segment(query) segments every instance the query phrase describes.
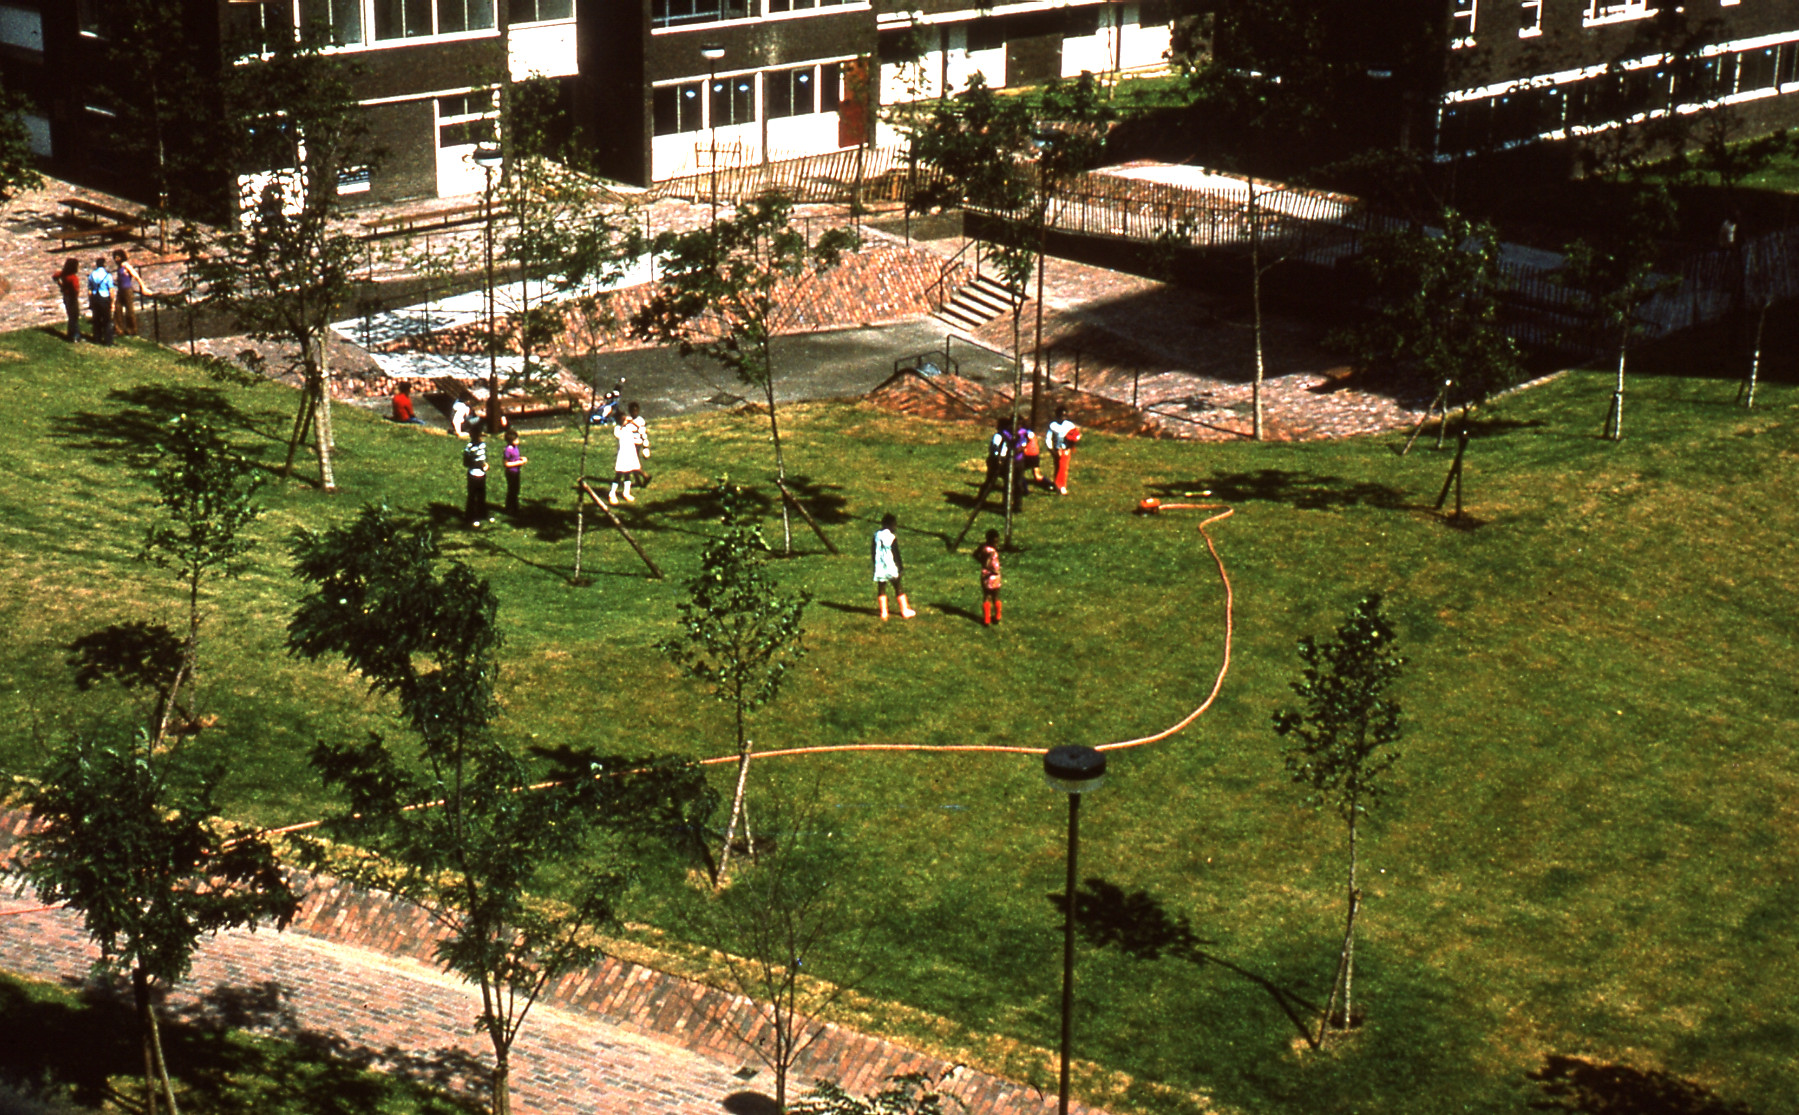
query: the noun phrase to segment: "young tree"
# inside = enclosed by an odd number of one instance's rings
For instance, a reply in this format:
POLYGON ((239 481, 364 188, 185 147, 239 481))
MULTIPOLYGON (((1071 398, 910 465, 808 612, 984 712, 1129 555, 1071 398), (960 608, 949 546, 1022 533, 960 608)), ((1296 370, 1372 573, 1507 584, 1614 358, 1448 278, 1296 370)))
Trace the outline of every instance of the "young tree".
POLYGON ((804 653, 801 619, 810 595, 788 596, 765 570, 767 546, 745 495, 725 478, 717 484, 724 530, 703 549, 700 572, 689 584, 690 600, 679 605, 682 633, 659 646, 686 675, 710 686, 714 697, 732 708, 739 764, 729 817, 713 881, 720 884, 728 868, 738 823, 742 818, 750 847, 744 801, 752 744, 746 733, 748 715, 776 699, 790 662, 804 653))
POLYGON ((502 217, 498 225, 496 253, 505 263, 508 281, 499 290, 499 303, 512 320, 522 358, 519 370, 502 376, 495 361, 489 383, 488 428, 499 429, 502 391, 518 389, 539 395, 554 391, 560 384, 555 368, 541 356, 565 332, 574 293, 615 280, 644 249, 635 221, 618 214, 587 169, 582 145, 557 143, 553 135, 558 123, 554 86, 546 78, 506 84, 501 133, 510 140, 508 161, 496 191, 496 206, 502 217))
POLYGON ((1302 707, 1277 711, 1272 721, 1276 734, 1289 741, 1284 762, 1294 781, 1306 788, 1309 806, 1334 810, 1345 824, 1348 844, 1345 930, 1337 970, 1320 1025, 1319 1042, 1332 1019, 1338 991, 1343 995, 1342 1029, 1352 1025, 1354 933, 1362 896, 1357 879, 1360 821, 1386 793, 1385 777, 1399 756, 1392 748, 1402 736, 1401 709, 1388 693, 1400 676, 1406 660, 1393 652, 1394 632, 1380 613, 1381 597, 1372 593, 1357 604, 1332 641, 1320 643, 1309 635, 1299 640, 1299 654, 1306 667, 1292 687, 1302 707))
POLYGON ((1631 338, 1641 330, 1636 314, 1649 300, 1679 281, 1678 276, 1662 276, 1655 273, 1662 238, 1674 228, 1674 203, 1664 187, 1639 186, 1633 190, 1625 206, 1612 219, 1612 229, 1598 236, 1578 239, 1567 245, 1560 281, 1581 293, 1602 330, 1615 338, 1617 357, 1615 386, 1608 409, 1604 437, 1621 441, 1626 367, 1631 338))
POLYGON ((1451 482, 1457 483, 1457 514, 1461 513, 1460 479, 1467 443, 1467 419, 1473 408, 1493 394, 1517 382, 1522 370, 1517 344, 1499 325, 1499 296, 1505 285, 1497 232, 1489 223, 1470 220, 1450 208, 1441 211, 1441 230, 1413 226, 1372 234, 1365 242, 1362 263, 1370 281, 1374 313, 1365 324, 1342 331, 1334 338, 1346 347, 1360 366, 1408 372, 1443 386, 1443 407, 1462 407, 1463 437, 1444 484, 1445 497, 1451 482))
POLYGON ((361 241, 340 223, 338 185, 342 172, 371 161, 345 62, 309 30, 301 35, 273 37, 265 54, 230 67, 225 85, 228 131, 248 173, 242 179, 240 221, 209 235, 190 225, 184 232, 196 282, 206 290, 205 300, 228 310, 250 337, 293 344, 302 390, 282 475, 290 475, 295 455, 309 428, 314 435, 323 491, 336 493, 333 465, 327 340, 330 324, 354 297, 361 241))
POLYGON ((763 811, 762 841, 750 862, 732 877, 730 885, 706 894, 687 916, 700 939, 719 952, 732 985, 757 1008, 753 1018, 733 1018, 742 1039, 775 1074, 775 1109, 786 1112, 788 1076, 797 1058, 824 1032, 823 1019, 866 974, 868 920, 853 904, 849 881, 854 878, 854 859, 846 833, 828 828, 814 795, 810 804, 796 807, 777 798, 774 809, 763 811), (830 972, 829 982, 814 973, 830 972))
POLYGON ((145 166, 155 192, 160 244, 166 245, 171 212, 216 208, 220 198, 204 193, 203 177, 230 162, 218 144, 224 132, 217 89, 223 62, 214 37, 197 24, 199 9, 180 0, 118 0, 99 7, 102 66, 100 97, 112 112, 105 120, 110 143, 145 166))
POLYGON ((313 749, 312 764, 345 801, 328 831, 374 854, 344 856, 317 842, 308 848, 309 859, 359 883, 388 890, 422 907, 445 932, 436 950, 438 963, 480 988, 482 1004, 477 1023, 493 1047, 493 1115, 508 1115, 511 1049, 536 1000, 554 979, 602 954, 593 931, 616 923, 616 908, 632 877, 631 856, 608 835, 698 830, 712 804, 702 775, 692 765, 651 758, 569 754, 550 782, 492 736, 498 663, 497 601, 487 583, 458 561, 440 570, 437 538, 427 529, 401 525, 384 509, 370 507, 345 527, 297 534, 292 545, 299 577, 313 586, 289 623, 289 650, 305 658, 340 657, 377 692, 392 694, 419 743, 411 756, 377 735, 358 745, 322 741, 313 749))
POLYGON ((212 576, 234 577, 245 568, 244 557, 256 542, 244 532, 263 513, 254 496, 263 481, 248 461, 203 421, 181 414, 170 420, 156 448, 151 476, 160 497, 163 511, 147 530, 139 559, 173 570, 184 586, 187 598, 187 634, 181 645, 180 660, 162 698, 152 740, 159 745, 166 736, 181 687, 195 685, 201 620, 201 584, 212 576))
POLYGON ((776 371, 771 348, 772 338, 794 323, 802 306, 792 298, 793 286, 803 275, 826 272, 860 244, 854 231, 833 228, 808 245, 805 234, 791 225, 792 201, 778 191, 769 191, 737 206, 733 215, 686 233, 668 232, 656 236, 651 248, 661 260, 660 284, 652 298, 631 319, 631 330, 640 338, 678 346, 683 355, 700 352, 764 394, 775 456, 776 484, 781 488, 784 550, 792 553, 792 529, 788 506, 785 465, 776 406, 776 371))
POLYGON ((219 823, 214 794, 225 769, 222 756, 202 757, 185 744, 162 749, 140 732, 115 738, 74 739, 58 748, 25 800, 38 827, 23 837, 22 875, 44 903, 65 903, 81 913, 87 934, 100 949, 97 971, 129 973, 140 1030, 147 1115, 155 1115, 157 1080, 171 1115, 177 1115, 176 1099, 163 1053, 152 989, 183 980, 202 938, 226 929, 272 922, 280 929, 289 923, 299 907, 268 843, 258 834, 219 823))

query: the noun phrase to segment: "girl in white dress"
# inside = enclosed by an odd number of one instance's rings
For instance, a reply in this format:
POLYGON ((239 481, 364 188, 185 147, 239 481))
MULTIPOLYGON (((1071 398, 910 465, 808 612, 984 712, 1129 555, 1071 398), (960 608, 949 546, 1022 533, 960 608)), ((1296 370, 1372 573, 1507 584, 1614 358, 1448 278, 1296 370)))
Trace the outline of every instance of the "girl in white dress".
POLYGON ((897 517, 890 513, 883 516, 881 528, 873 535, 872 546, 873 576, 880 618, 884 621, 889 620, 888 584, 892 585, 902 618, 911 619, 917 614, 910 606, 901 581, 903 562, 899 553, 896 534, 897 517))
POLYGON ((609 502, 617 505, 620 501, 620 489, 622 484, 624 502, 636 502, 632 490, 633 483, 647 483, 642 461, 650 456, 646 425, 640 415, 638 403, 629 404, 627 419, 614 427, 614 435, 618 443, 614 477, 609 494, 609 502))

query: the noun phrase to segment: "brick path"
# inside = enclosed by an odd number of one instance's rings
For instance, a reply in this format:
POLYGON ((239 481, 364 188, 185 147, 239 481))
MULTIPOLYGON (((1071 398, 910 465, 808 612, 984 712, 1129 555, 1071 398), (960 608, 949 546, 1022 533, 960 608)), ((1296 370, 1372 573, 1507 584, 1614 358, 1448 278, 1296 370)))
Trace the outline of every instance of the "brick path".
MULTIPOLYGON (((492 1055, 485 1038, 471 1032, 479 1007, 478 992, 429 963, 437 933, 420 909, 322 876, 307 880, 302 912, 287 932, 225 933, 201 946, 190 979, 170 994, 169 1005, 178 1016, 206 1018, 212 1003, 234 1003, 233 1024, 291 1037, 310 1034, 352 1052, 372 1053, 388 1071, 439 1074, 446 1068, 470 1090, 482 1090, 492 1055)), ((773 1093, 772 1075, 737 1036, 756 1016, 748 1000, 638 964, 609 959, 557 981, 532 1013, 513 1050, 513 1098, 520 1115, 717 1115, 727 1097, 748 1091, 773 1093), (731 1074, 744 1065, 762 1070, 748 1084, 731 1074)), ((793 1091, 822 1076, 858 1093, 876 1090, 893 1073, 956 1071, 952 1088, 976 1115, 1039 1115, 1056 1110, 1054 1096, 841 1027, 833 1026, 800 1056, 789 1077, 793 1091)), ((97 955, 74 914, 59 910, 13 914, 39 905, 0 883, 0 968, 43 981, 80 981, 97 955)), ((0 814, 0 867, 4 848, 26 823, 22 814, 0 814)), ((1105 1115, 1096 1109, 1074 1104, 1083 1115, 1105 1115)))

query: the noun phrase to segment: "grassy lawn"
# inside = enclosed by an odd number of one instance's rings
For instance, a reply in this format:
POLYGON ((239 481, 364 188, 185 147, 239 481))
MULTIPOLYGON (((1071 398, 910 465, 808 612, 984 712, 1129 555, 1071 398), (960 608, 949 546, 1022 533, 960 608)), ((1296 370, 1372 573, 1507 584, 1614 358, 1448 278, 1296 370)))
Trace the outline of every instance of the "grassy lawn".
MULTIPOLYGON (((290 1030, 279 1039, 249 1034, 220 1025, 219 1018, 270 1013, 279 1008, 274 1002, 210 1001, 162 1022, 162 1038, 179 1105, 195 1115, 253 1111, 263 1115, 456 1115, 476 1109, 435 1089, 427 1081, 435 1066, 425 1050, 410 1064, 370 1072, 374 1051, 360 1049, 333 1036, 290 1030)), ((51 1106, 50 1111, 142 1111, 142 1057, 128 989, 118 999, 75 993, 55 985, 0 975, 0 1085, 21 1086, 51 1106)), ((9 1092, 0 1087, 0 1110, 31 1110, 8 1105, 9 1092)))
MULTIPOLYGON (((1530 1076, 1559 1054, 1678 1075, 1765 1113, 1796 1108, 1799 899, 1799 730, 1792 576, 1799 525, 1799 391, 1777 382, 1745 413, 1696 348, 1639 360, 1620 445, 1598 440, 1609 383, 1580 371, 1491 407, 1467 465, 1474 529, 1452 530, 1428 510, 1448 460, 1426 447, 1396 458, 1393 438, 1293 445, 1194 445, 1088 436, 1077 457, 1071 498, 1030 500, 1007 571, 1005 626, 981 630, 973 564, 943 544, 960 526, 985 432, 832 403, 790 409, 789 465, 816 486, 845 558, 825 557, 811 538, 777 573, 814 594, 804 658, 780 701, 752 726, 760 747, 848 742, 1090 744, 1151 732, 1183 716, 1208 691, 1222 652, 1222 587, 1188 516, 1131 517, 1137 499, 1209 488, 1238 511, 1214 530, 1237 592, 1233 670, 1213 711, 1168 743, 1115 755, 1107 786, 1084 809, 1082 874, 1100 880, 1100 917, 1141 929, 1184 917, 1212 955, 1321 999, 1340 932, 1342 841, 1337 823, 1303 809, 1268 723, 1297 670, 1296 637, 1329 631, 1363 590, 1384 590, 1410 668, 1401 691, 1410 727, 1393 787, 1364 851, 1366 902, 1356 984, 1367 1026, 1323 1055, 1295 1051, 1291 1026, 1259 985, 1225 968, 1105 946, 1082 951, 1077 1041, 1089 1094, 1121 1111, 1194 1111, 1201 1096, 1238 1111, 1443 1112, 1517 1110, 1539 1094, 1530 1076), (872 616, 865 547, 883 511, 897 512, 917 621, 882 625, 872 616)), ((268 824, 313 817, 325 804, 303 761, 311 741, 397 726, 343 670, 287 658, 281 644, 298 588, 286 573, 283 538, 377 500, 445 524, 448 549, 494 581, 507 634, 502 727, 518 740, 716 755, 728 750, 728 719, 658 655, 709 524, 699 486, 723 471, 758 479, 768 458, 764 421, 749 415, 652 421, 655 481, 627 518, 670 577, 651 582, 619 539, 590 535, 591 587, 570 588, 576 433, 527 437, 526 515, 518 526, 463 532, 457 443, 342 408, 337 500, 299 483, 269 490, 257 567, 214 599, 202 666, 206 703, 221 719, 200 738, 232 758, 231 809, 268 824)), ((134 559, 153 501, 133 462, 164 414, 209 412, 261 460, 277 460, 293 397, 284 388, 220 386, 144 347, 71 350, 44 332, 0 336, 0 409, 14 424, 1 446, 0 533, 10 565, 0 662, 0 768, 36 767, 49 739, 131 711, 117 690, 75 694, 61 647, 108 622, 180 616, 173 580, 134 559)), ((920 1013, 890 1015, 901 1035, 972 1047, 983 1034, 1016 1043, 1005 1068, 1048 1085, 1056 1026, 1064 805, 1031 757, 852 754, 767 762, 756 775, 801 795, 812 785, 866 853, 860 886, 881 964, 871 994, 920 1013)), ((650 879, 640 916, 654 923, 673 881, 650 879)))

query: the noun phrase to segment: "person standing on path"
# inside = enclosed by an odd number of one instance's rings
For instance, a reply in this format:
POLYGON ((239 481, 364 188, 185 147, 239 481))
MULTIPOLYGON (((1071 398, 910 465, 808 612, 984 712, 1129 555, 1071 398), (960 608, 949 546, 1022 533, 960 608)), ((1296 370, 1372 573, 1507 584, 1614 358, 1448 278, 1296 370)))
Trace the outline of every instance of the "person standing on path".
POLYGON ((104 257, 96 258, 93 270, 87 276, 91 329, 95 343, 111 346, 114 342, 112 314, 115 284, 104 257))
POLYGON ((115 249, 112 253, 116 272, 117 300, 116 312, 117 330, 121 335, 136 337, 139 333, 136 309, 137 299, 140 294, 147 296, 151 293, 147 289, 137 268, 129 261, 125 249, 115 249))
POLYGON ((1060 495, 1066 495, 1069 473, 1073 451, 1080 438, 1079 426, 1067 418, 1066 408, 1058 407, 1054 419, 1047 428, 1049 445, 1054 461, 1054 489, 1060 495))
POLYGON ((649 456, 647 428, 641 417, 638 404, 634 402, 628 406, 628 417, 613 429, 618 444, 614 477, 609 494, 609 502, 617 505, 620 501, 620 488, 622 484, 624 502, 636 502, 631 489, 634 482, 647 484, 648 479, 643 470, 643 460, 649 456))
POLYGON ((917 614, 910 606, 902 584, 903 562, 899 552, 896 530, 898 517, 889 512, 883 517, 880 528, 873 536, 871 550, 874 583, 880 619, 884 621, 889 619, 888 585, 891 584, 902 618, 911 619, 917 614))
POLYGON ((471 528, 479 528, 487 517, 486 489, 487 451, 482 431, 478 428, 469 431, 469 443, 463 448, 462 459, 467 478, 467 495, 465 511, 465 519, 471 528))
POLYGON ((81 316, 80 299, 82 280, 78 258, 71 257, 66 260, 61 271, 53 274, 53 281, 59 290, 67 318, 67 339, 70 344, 79 343, 81 338, 80 328, 81 316))
POLYGON ((505 447, 503 451, 503 462, 506 484, 505 510, 508 515, 515 516, 519 515, 519 493, 522 469, 528 462, 518 447, 519 433, 514 429, 508 429, 505 435, 505 447))
POLYGON ((1000 553, 999 549, 1000 533, 997 529, 990 529, 986 532, 984 544, 974 551, 973 557, 978 567, 982 594, 983 626, 991 626, 1001 622, 1002 608, 1000 592, 1002 583, 1000 553))

